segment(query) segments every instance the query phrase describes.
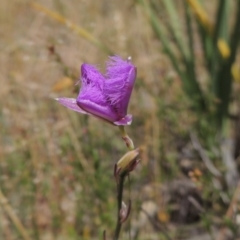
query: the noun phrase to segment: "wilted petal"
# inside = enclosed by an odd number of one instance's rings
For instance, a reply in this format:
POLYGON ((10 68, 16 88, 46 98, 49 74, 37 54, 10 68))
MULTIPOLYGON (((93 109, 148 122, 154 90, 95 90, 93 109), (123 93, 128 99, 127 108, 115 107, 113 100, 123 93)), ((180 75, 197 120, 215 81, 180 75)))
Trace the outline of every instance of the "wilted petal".
POLYGON ((129 60, 123 61, 119 56, 115 56, 110 58, 110 60, 107 64, 107 68, 106 79, 104 87, 104 94, 110 106, 117 114, 119 118, 123 118, 127 113, 128 105, 136 77, 136 69, 134 65, 129 60))
POLYGON ((76 101, 76 99, 72 98, 68 98, 62 97, 64 98, 56 98, 57 101, 64 106, 74 111, 76 111, 84 114, 88 114, 88 113, 79 107, 76 101))
POLYGON ((82 83, 80 92, 78 97, 77 98, 77 104, 83 109, 87 112, 98 117, 105 119, 111 122, 112 122, 118 119, 117 115, 109 106, 104 95, 103 94, 103 87, 105 79, 104 78, 100 72, 93 66, 88 64, 83 64, 81 69, 82 75, 81 79, 82 83))
POLYGON ((114 122, 114 124, 118 126, 125 125, 130 125, 132 122, 132 115, 129 114, 127 115, 123 118, 119 120, 114 122))

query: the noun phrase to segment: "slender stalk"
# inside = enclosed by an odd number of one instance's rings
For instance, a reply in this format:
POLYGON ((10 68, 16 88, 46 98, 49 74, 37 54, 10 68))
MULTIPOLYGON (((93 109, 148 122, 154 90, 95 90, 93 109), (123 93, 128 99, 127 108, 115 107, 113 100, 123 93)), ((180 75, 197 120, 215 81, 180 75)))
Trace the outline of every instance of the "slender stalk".
MULTIPOLYGON (((117 170, 121 170, 122 169, 117 169, 117 163, 115 166, 114 174, 117 181, 117 206, 118 204, 117 211, 117 221, 114 234, 113 240, 118 240, 119 238, 120 233, 123 221, 125 221, 121 218, 121 214, 123 198, 124 182, 127 175, 128 177, 129 173, 129 168, 128 170, 126 169, 121 172, 117 170)), ((134 144, 132 140, 127 134, 125 130, 124 126, 120 126, 119 129, 121 133, 122 137, 122 138, 125 142, 129 150, 134 150, 134 144)), ((125 217, 127 218, 129 214, 131 207, 131 203, 129 203, 127 216, 125 217)), ((134 159, 136 157, 135 155, 134 159)))
POLYGON ((126 146, 130 149, 128 150, 133 150, 135 148, 134 145, 133 141, 132 140, 128 135, 125 130, 124 126, 119 126, 119 129, 121 133, 123 141, 124 140, 126 144, 126 146))
POLYGON ((120 233, 122 225, 121 219, 120 217, 120 213, 122 206, 123 193, 125 177, 126 177, 126 173, 124 173, 120 175, 119 178, 117 193, 117 201, 118 205, 117 214, 117 222, 116 226, 113 240, 118 240, 119 238, 120 233))
MULTIPOLYGON (((240 182, 239 182, 232 197, 232 199, 230 203, 227 211, 225 217, 230 220, 234 222, 233 218, 235 218, 235 210, 237 207, 237 205, 239 202, 240 188, 240 182)), ((222 240, 226 239, 227 232, 228 228, 227 226, 223 226, 220 230, 220 234, 218 236, 217 240, 222 240)))

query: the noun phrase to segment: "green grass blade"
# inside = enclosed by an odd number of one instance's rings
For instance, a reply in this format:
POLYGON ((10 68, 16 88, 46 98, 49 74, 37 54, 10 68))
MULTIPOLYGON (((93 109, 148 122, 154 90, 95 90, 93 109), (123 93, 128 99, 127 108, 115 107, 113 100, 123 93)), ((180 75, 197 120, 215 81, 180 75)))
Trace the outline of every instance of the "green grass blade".
POLYGON ((230 103, 230 99, 232 88, 232 83, 231 68, 236 58, 237 52, 238 46, 239 48, 240 36, 240 0, 237 0, 237 11, 235 20, 235 24, 233 30, 230 40, 230 47, 231 51, 230 55, 228 59, 224 59, 220 68, 219 69, 217 77, 218 85, 217 92, 217 96, 220 101, 217 112, 217 118, 219 119, 218 123, 220 127, 221 127, 225 118, 227 117, 228 113, 228 108, 230 103))
MULTIPOLYGON (((191 41, 189 51, 186 47, 186 43, 183 42, 183 37, 181 34, 180 30, 181 28, 179 24, 179 16, 173 3, 172 0, 163 0, 165 6, 167 11, 170 18, 170 29, 175 41, 182 58, 185 65, 186 74, 187 78, 187 85, 188 91, 190 95, 195 95, 199 97, 202 96, 201 90, 196 78, 195 69, 193 45, 193 38, 191 30, 191 20, 189 17, 187 21, 188 32, 190 35, 191 40, 188 41, 191 41)), ((198 108, 204 108, 204 104, 200 104, 202 105, 197 107, 198 108)), ((200 101, 198 100, 200 99, 193 100, 197 102, 200 101)))
POLYGON ((213 31, 213 26, 209 19, 209 18, 206 12, 201 5, 198 0, 185 0, 187 3, 191 8, 194 13, 199 24, 201 25, 205 32, 211 35, 213 31))
POLYGON ((195 64, 194 49, 194 43, 192 27, 192 20, 191 13, 189 7, 184 0, 185 17, 185 20, 187 28, 188 44, 189 44, 190 54, 190 58, 192 62, 193 68, 195 68, 195 64))
POLYGON ((202 98, 200 99, 199 100, 199 106, 201 110, 205 111, 207 106, 206 107, 205 101, 202 90, 201 89, 197 80, 197 78, 195 70, 195 63, 194 44, 193 33, 192 26, 192 22, 193 22, 190 9, 186 1, 184 1, 185 19, 186 24, 187 28, 187 37, 190 55, 187 62, 185 63, 186 65, 186 70, 189 77, 191 81, 191 88, 196 90, 194 91, 202 98))
POLYGON ((183 59, 188 59, 189 57, 189 53, 187 49, 186 45, 183 40, 183 37, 181 33, 181 27, 179 23, 179 16, 174 5, 172 0, 162 0, 164 4, 168 14, 170 18, 170 27, 171 33, 173 36, 176 42, 176 46, 177 46, 179 51, 181 54, 183 59))
POLYGON ((213 26, 209 20, 209 19, 205 11, 202 7, 198 0, 186 0, 186 2, 191 9, 195 16, 197 23, 198 27, 198 31, 200 36, 201 41, 204 55, 206 66, 209 71, 211 71, 211 67, 212 47, 212 38, 213 26))
POLYGON ((219 5, 218 7, 216 19, 215 26, 214 30, 213 39, 214 44, 217 44, 217 39, 218 41, 219 37, 224 37, 222 38, 227 39, 227 14, 228 4, 227 0, 221 0, 219 1, 219 5))
POLYGON ((190 66, 188 61, 184 61, 185 65, 185 69, 181 69, 179 66, 181 65, 177 62, 179 62, 170 45, 167 36, 165 29, 159 21, 155 13, 149 5, 145 0, 139 0, 139 1, 143 6, 148 15, 150 22, 155 33, 159 40, 161 41, 164 51, 168 56, 173 66, 180 77, 182 81, 184 90, 188 96, 192 100, 192 104, 194 108, 199 110, 201 107, 201 109, 205 108, 205 104, 203 94, 199 85, 195 77, 193 77, 195 73, 193 71, 190 66))
MULTIPOLYGON (((192 84, 196 83, 195 84, 196 92, 200 92, 201 96, 202 95, 201 90, 197 81, 197 79, 195 71, 195 62, 194 47, 194 43, 192 27, 192 22, 191 13, 188 5, 184 1, 185 19, 185 20, 187 28, 187 32, 188 42, 189 46, 190 56, 187 62, 186 61, 186 66, 188 74, 192 80, 192 84)), ((202 108, 200 109, 205 108, 205 103, 204 105, 200 107, 202 108)))
POLYGON ((219 3, 216 19, 214 32, 213 37, 213 46, 212 55, 210 61, 211 71, 210 73, 212 78, 213 92, 216 93, 217 86, 218 84, 217 71, 222 60, 222 56, 219 52, 218 45, 218 40, 221 39, 227 41, 227 22, 228 18, 227 13, 227 0, 220 0, 219 3))
POLYGON ((139 1, 143 6, 148 16, 153 29, 157 37, 161 42, 163 47, 164 52, 167 54, 170 59, 172 64, 174 67, 176 71, 180 76, 180 77, 184 79, 183 74, 180 68, 177 60, 176 57, 172 51, 170 46, 169 41, 166 36, 166 32, 163 27, 159 22, 156 15, 155 14, 152 10, 148 3, 144 0, 139 0, 139 1))

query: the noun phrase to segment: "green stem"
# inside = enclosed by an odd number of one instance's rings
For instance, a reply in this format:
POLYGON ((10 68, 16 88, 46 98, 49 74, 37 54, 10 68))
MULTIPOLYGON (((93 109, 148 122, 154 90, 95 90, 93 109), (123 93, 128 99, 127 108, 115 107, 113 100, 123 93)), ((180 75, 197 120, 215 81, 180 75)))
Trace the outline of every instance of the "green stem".
POLYGON ((118 188, 117 191, 118 192, 117 195, 118 208, 117 211, 117 222, 116 226, 113 240, 118 240, 119 238, 120 233, 122 225, 120 217, 120 213, 122 206, 123 190, 124 186, 124 182, 126 175, 126 173, 123 173, 123 174, 119 176, 119 181, 117 187, 118 188))
MULTIPOLYGON (((123 193, 124 187, 124 182, 125 178, 128 174, 128 172, 126 171, 120 174, 119 173, 117 184, 117 202, 118 206, 117 211, 117 221, 113 240, 118 240, 119 238, 120 233, 122 225, 120 214, 120 212, 122 208, 123 193)), ((126 144, 130 151, 134 149, 134 144, 130 137, 127 134, 125 130, 124 126, 119 126, 119 129, 121 133, 123 139, 126 143, 126 144)))

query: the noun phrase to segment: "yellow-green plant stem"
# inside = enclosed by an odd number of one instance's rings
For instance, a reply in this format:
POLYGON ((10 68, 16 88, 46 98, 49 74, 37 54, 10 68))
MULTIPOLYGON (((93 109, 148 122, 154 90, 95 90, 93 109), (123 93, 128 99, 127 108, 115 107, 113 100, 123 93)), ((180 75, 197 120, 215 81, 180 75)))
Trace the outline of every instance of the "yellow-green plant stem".
POLYGON ((129 149, 130 150, 134 150, 134 144, 132 140, 128 135, 126 132, 125 128, 123 127, 125 126, 119 126, 120 131, 122 136, 122 138, 125 142, 127 146, 129 149))

